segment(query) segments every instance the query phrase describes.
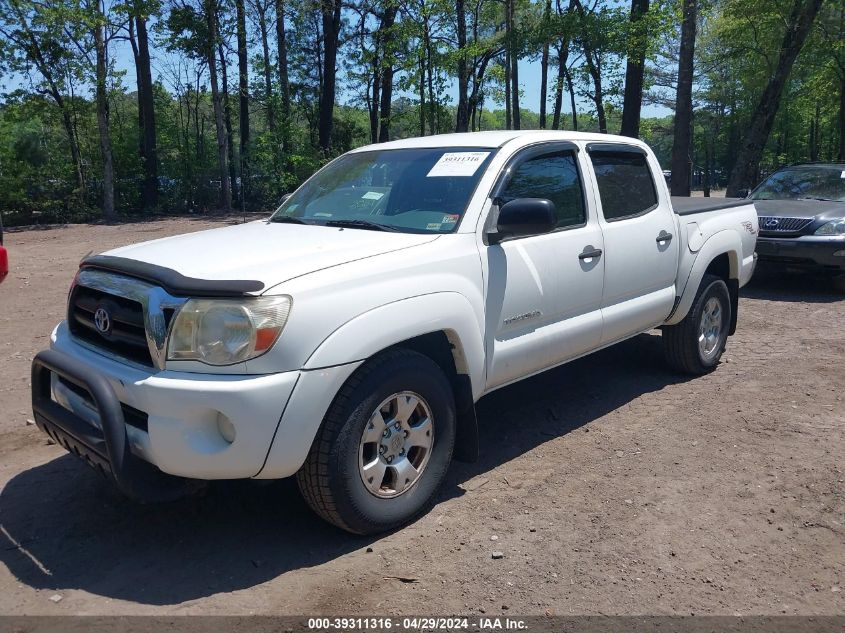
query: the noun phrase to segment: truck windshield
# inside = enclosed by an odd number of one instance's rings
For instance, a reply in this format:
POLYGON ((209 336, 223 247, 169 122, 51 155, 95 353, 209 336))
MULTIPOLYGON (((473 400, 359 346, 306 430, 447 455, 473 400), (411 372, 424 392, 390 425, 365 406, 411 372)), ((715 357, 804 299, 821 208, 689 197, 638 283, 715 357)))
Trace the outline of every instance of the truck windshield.
POLYGON ((774 173, 755 189, 751 196, 754 200, 807 199, 845 201, 845 165, 806 165, 791 167, 774 173))
POLYGON ((320 170, 285 201, 271 217, 269 221, 314 224, 364 229, 387 230, 420 233, 450 233, 456 228, 485 168, 495 151, 489 148, 449 148, 375 150, 344 155, 320 170))

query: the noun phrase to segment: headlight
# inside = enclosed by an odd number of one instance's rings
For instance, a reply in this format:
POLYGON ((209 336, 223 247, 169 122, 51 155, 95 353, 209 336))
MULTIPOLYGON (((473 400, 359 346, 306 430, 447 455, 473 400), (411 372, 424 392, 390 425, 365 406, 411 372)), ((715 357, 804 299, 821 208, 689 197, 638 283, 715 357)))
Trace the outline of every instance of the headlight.
POLYGON ((206 299, 191 299, 184 304, 177 314, 170 334, 168 346, 168 360, 194 360, 213 365, 230 365, 257 357, 269 350, 278 338, 287 320, 292 301, 289 296, 279 296, 240 300, 206 299))
POLYGON ((832 236, 845 235, 845 219, 838 219, 826 223, 815 231, 815 235, 826 236, 832 236))

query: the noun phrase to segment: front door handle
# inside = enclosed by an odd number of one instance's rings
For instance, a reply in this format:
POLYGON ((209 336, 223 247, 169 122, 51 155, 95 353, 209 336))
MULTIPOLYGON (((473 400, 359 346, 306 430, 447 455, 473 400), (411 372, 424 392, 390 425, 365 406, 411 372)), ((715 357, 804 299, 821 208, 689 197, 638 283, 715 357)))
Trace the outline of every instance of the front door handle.
POLYGON ((666 242, 670 242, 673 238, 673 234, 669 233, 664 230, 662 230, 656 238, 656 242, 659 243, 666 242))
POLYGON ((596 258, 600 258, 603 252, 601 249, 593 249, 591 250, 586 250, 579 254, 578 257, 581 260, 596 258))

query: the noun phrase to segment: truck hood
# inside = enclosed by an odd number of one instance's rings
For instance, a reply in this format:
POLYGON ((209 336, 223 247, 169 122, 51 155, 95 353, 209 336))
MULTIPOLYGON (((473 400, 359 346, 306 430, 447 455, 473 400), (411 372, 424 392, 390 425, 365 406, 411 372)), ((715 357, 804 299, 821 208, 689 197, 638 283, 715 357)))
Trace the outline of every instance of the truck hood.
POLYGON ((805 200, 797 200, 782 199, 778 200, 754 200, 753 202, 759 216, 769 216, 803 218, 814 218, 820 220, 830 220, 845 217, 845 202, 833 201, 805 200))
POLYGON ((172 269, 187 277, 211 280, 257 280, 263 282, 265 289, 296 277, 346 263, 424 244, 437 239, 438 235, 414 234, 319 226, 272 223, 262 220, 254 222, 160 239, 111 250, 102 254, 135 260, 172 269))

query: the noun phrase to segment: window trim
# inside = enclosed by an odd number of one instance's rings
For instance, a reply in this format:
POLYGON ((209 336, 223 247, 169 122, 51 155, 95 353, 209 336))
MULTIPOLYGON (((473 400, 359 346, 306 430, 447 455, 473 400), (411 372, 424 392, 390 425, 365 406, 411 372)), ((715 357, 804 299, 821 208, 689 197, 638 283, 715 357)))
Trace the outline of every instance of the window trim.
MULTIPOLYGON (((542 142, 524 147, 512 155, 501 169, 491 189, 488 197, 492 203, 491 211, 488 213, 482 229, 485 244, 487 244, 487 234, 498 217, 499 201, 500 197, 513 175, 514 169, 524 162, 544 155, 568 152, 572 152, 581 189, 584 214, 584 219, 582 223, 556 228, 545 235, 586 227, 590 219, 590 209, 587 200, 586 182, 578 157, 581 148, 573 142, 567 141, 553 141, 551 142, 542 142)), ((536 235, 505 238, 502 242, 530 238, 536 235)))
POLYGON ((648 154, 642 147, 620 143, 608 143, 594 142, 587 145, 587 151, 589 155, 597 190, 597 195, 601 208, 601 215, 605 222, 610 223, 632 219, 645 216, 660 207, 660 198, 652 170, 648 158, 648 154), (633 154, 645 157, 644 163, 651 182, 651 186, 655 199, 655 203, 643 210, 632 214, 610 218, 606 217, 599 184, 599 178, 592 160, 592 154, 633 154))

